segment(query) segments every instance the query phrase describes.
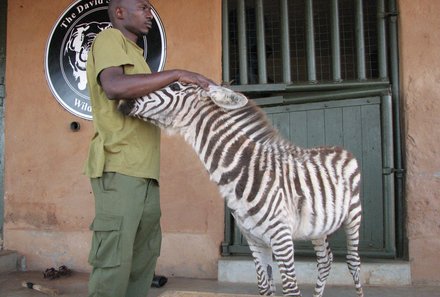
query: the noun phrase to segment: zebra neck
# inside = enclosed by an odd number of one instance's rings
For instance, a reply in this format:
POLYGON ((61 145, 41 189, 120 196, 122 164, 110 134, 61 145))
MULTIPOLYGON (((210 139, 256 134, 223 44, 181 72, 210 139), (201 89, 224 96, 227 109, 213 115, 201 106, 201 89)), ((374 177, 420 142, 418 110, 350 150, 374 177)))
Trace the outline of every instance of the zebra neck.
POLYGON ((184 138, 194 149, 214 182, 219 183, 229 167, 246 167, 251 160, 250 152, 257 147, 264 147, 265 145, 257 140, 260 134, 251 129, 259 124, 258 123, 244 120, 237 117, 241 114, 237 112, 227 112, 215 106, 208 106, 203 109, 197 115, 192 117, 192 120, 183 133, 184 138))

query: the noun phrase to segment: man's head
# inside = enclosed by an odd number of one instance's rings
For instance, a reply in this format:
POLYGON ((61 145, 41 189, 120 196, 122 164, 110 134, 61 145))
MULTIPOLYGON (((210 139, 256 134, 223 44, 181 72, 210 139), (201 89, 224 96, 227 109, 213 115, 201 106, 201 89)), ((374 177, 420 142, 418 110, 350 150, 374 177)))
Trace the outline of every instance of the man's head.
POLYGON ((149 0, 111 0, 109 4, 109 17, 114 28, 119 29, 128 39, 136 40, 141 35, 147 34, 151 28, 153 17, 149 0))

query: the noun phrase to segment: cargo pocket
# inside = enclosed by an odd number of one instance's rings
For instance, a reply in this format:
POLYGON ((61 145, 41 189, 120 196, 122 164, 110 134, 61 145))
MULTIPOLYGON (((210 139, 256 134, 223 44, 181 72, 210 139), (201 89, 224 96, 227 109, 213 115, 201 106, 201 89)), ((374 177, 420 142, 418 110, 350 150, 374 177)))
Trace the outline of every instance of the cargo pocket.
POLYGON ((98 214, 89 228, 93 231, 92 245, 88 260, 92 266, 102 268, 115 267, 121 264, 120 230, 122 223, 122 216, 117 216, 98 214))

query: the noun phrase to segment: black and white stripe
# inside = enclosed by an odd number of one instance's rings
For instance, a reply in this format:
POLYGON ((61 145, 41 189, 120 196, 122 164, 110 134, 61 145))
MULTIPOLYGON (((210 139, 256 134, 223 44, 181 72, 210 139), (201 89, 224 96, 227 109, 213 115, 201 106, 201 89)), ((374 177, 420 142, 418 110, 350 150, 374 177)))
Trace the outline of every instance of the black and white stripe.
POLYGON ((232 211, 237 224, 248 241, 255 262, 260 295, 273 295, 275 290, 272 275, 272 255, 278 264, 282 279, 284 296, 300 296, 294 265, 294 240, 311 240, 315 249, 318 265, 318 276, 314 296, 322 296, 333 258, 326 238, 343 225, 347 235, 347 263, 354 280, 358 296, 363 296, 360 280, 360 259, 358 254, 359 232, 361 217, 360 186, 360 173, 358 163, 351 153, 336 147, 300 148, 284 140, 268 121, 263 111, 251 102, 234 110, 217 106, 218 93, 212 94, 195 86, 175 83, 165 88, 139 99, 119 102, 119 110, 128 115, 152 122, 167 131, 180 133, 195 150, 232 211))

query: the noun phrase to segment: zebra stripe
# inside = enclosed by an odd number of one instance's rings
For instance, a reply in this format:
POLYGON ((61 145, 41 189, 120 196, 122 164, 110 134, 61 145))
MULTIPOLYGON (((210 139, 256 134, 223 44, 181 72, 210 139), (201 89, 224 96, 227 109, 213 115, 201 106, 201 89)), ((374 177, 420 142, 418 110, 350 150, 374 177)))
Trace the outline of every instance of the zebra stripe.
POLYGON ((235 104, 244 96, 213 86, 208 92, 195 86, 176 83, 137 100, 121 101, 118 107, 121 112, 156 124, 165 130, 180 133, 194 149, 210 175, 211 179, 218 184, 221 193, 230 208, 238 226, 247 240, 255 262, 258 286, 261 295, 273 295, 275 291, 272 272, 272 254, 279 267, 283 284, 283 295, 300 296, 294 264, 294 239, 311 240, 317 257, 318 277, 315 288, 314 296, 322 296, 333 258, 328 242, 327 237, 343 225, 347 238, 347 263, 355 284, 358 296, 364 296, 359 278, 360 262, 358 251, 361 216, 360 185, 360 173, 358 163, 351 153, 336 147, 321 147, 304 149, 285 141, 269 123, 263 111, 251 102, 237 109, 227 109, 228 99, 235 104), (219 90, 225 94, 219 97, 219 90))

